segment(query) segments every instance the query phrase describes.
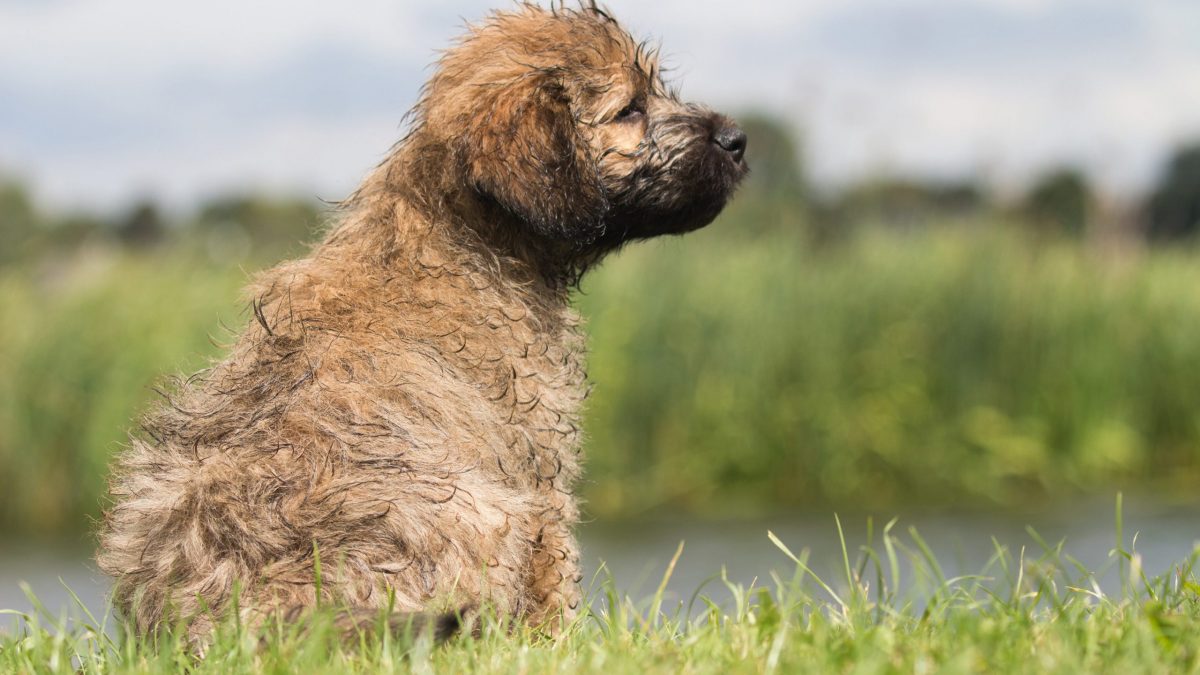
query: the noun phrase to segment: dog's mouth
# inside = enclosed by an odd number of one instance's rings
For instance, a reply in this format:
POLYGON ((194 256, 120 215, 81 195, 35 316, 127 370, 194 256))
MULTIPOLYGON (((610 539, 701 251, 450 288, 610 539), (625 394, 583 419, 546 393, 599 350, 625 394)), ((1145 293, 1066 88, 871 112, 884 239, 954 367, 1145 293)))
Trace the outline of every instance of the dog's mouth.
POLYGON ((748 170, 744 159, 734 160, 726 157, 714 156, 694 173, 696 178, 680 180, 673 178, 660 184, 664 191, 671 191, 675 198, 665 202, 634 204, 627 206, 616 206, 611 214, 612 231, 625 240, 642 239, 663 235, 682 234, 703 228, 715 220, 732 196, 738 184, 748 170))
POLYGON ((678 197, 668 210, 657 214, 657 222, 646 235, 681 234, 705 227, 719 215, 748 171, 745 155, 746 139, 741 130, 733 126, 732 139, 725 137, 719 140, 716 134, 707 139, 697 138, 689 161, 673 167, 664 178, 678 197))

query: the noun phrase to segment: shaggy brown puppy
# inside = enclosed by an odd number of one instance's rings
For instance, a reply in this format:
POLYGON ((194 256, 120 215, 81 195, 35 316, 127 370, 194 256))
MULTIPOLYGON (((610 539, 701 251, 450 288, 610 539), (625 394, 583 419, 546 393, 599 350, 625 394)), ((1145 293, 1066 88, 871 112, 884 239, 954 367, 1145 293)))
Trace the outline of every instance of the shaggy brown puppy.
POLYGON ((143 632, 172 617, 192 618, 192 636, 201 637, 231 606, 236 587, 243 618, 257 623, 274 611, 293 616, 320 601, 344 604, 352 620, 392 606, 398 615, 485 604, 537 624, 572 616, 580 601, 573 487, 579 475, 579 409, 586 392, 580 319, 568 306, 569 289, 592 263, 630 240, 699 229, 717 216, 744 171, 745 136, 728 118, 679 100, 661 81, 655 59, 597 6, 547 9, 525 4, 491 15, 444 55, 413 113, 411 131, 343 206, 337 224, 308 257, 266 270, 248 289, 254 316, 225 359, 179 385, 146 419, 115 471, 98 562, 116 580, 115 603, 143 632))

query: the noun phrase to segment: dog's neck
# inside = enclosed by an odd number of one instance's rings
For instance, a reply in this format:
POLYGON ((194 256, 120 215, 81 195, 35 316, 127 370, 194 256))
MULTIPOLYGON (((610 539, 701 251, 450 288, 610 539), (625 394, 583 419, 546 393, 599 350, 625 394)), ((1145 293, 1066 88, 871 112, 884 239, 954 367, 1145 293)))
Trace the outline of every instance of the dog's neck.
POLYGON ((399 306, 405 314, 404 339, 435 345, 465 377, 475 382, 501 407, 531 400, 543 401, 536 409, 508 410, 507 420, 529 420, 530 435, 549 429, 574 437, 578 404, 586 394, 579 315, 569 305, 570 286, 546 281, 542 271, 520 256, 496 249, 496 242, 457 222, 436 219, 389 184, 368 182, 344 208, 340 223, 313 252, 312 258, 337 265, 359 280, 374 279, 374 291, 360 297, 365 306, 360 312, 387 323, 399 306), (519 399, 508 400, 513 392, 520 393, 519 399), (518 374, 527 379, 513 383, 518 374))
POLYGON ((533 228, 472 187, 454 171, 441 146, 426 148, 418 138, 404 140, 367 178, 357 191, 343 205, 346 217, 325 243, 360 241, 365 254, 375 257, 383 264, 392 264, 420 249, 439 248, 468 252, 483 271, 500 273, 505 281, 540 287, 543 292, 561 295, 563 302, 585 272, 622 244, 618 241, 583 242, 537 236, 533 228))
POLYGON ((380 166, 341 208, 337 223, 312 255, 378 268, 381 277, 411 277, 426 284, 443 275, 472 278, 477 285, 503 290, 507 298, 538 311, 541 320, 556 321, 552 317, 568 310, 571 286, 561 271, 546 263, 547 251, 526 245, 505 234, 513 224, 489 220, 497 217, 487 205, 472 199, 444 195, 434 202, 396 182, 387 164, 380 166), (470 223, 488 222, 488 227, 472 227, 470 223))

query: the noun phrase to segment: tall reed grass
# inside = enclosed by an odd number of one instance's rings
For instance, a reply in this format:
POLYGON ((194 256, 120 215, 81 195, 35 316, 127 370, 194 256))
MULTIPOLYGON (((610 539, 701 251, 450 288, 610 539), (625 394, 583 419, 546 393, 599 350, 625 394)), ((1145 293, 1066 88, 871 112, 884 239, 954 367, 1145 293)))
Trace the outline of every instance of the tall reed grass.
MULTIPOLYGON (((594 517, 621 518, 654 510, 729 516, 798 507, 887 510, 906 506, 1008 508, 1080 494, 1151 490, 1163 495, 1193 495, 1200 473, 1200 256, 1189 251, 1099 252, 1070 243, 1028 239, 1000 223, 955 225, 903 232, 868 229, 819 250, 786 233, 736 237, 728 220, 710 232, 630 247, 587 279, 577 303, 589 319, 593 395, 588 408, 586 509, 594 517)), ((83 531, 100 507, 108 461, 163 374, 193 371, 218 352, 226 324, 235 328, 248 320, 237 292, 247 273, 176 252, 156 255, 100 254, 60 261, 58 269, 19 267, 0 270, 0 533, 59 534, 83 531)))

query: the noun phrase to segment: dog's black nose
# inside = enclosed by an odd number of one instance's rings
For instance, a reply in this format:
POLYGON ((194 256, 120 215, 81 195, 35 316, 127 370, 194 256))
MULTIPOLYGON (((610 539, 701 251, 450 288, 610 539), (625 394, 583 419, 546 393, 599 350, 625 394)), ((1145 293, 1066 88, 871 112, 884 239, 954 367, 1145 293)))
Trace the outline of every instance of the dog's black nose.
POLYGON ((744 155, 747 143, 747 136, 740 128, 733 124, 729 124, 721 127, 713 134, 712 138, 713 142, 732 155, 735 161, 741 161, 744 155))

